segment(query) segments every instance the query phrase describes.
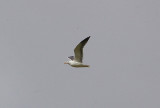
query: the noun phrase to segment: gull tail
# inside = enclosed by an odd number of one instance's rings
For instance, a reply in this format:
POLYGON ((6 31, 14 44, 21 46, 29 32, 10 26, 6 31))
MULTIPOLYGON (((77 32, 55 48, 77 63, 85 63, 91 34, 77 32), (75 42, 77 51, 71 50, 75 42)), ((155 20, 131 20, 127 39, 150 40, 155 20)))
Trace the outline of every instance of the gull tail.
POLYGON ((75 65, 73 66, 72 64, 72 67, 80 68, 81 67, 90 67, 90 65, 75 65))
POLYGON ((90 65, 83 65, 83 67, 90 67, 90 65))

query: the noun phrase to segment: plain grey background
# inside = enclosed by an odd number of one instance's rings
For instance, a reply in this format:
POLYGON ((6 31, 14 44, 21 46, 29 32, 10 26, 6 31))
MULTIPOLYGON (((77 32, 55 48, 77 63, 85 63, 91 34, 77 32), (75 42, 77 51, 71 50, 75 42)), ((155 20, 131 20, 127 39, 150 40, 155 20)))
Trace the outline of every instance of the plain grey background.
POLYGON ((0 108, 160 108, 160 0, 0 0, 0 108), (76 45, 82 40, 90 35, 91 37, 84 49, 84 63, 90 65, 90 68, 75 68, 62 64, 67 60, 67 56, 74 55, 73 50, 76 45))

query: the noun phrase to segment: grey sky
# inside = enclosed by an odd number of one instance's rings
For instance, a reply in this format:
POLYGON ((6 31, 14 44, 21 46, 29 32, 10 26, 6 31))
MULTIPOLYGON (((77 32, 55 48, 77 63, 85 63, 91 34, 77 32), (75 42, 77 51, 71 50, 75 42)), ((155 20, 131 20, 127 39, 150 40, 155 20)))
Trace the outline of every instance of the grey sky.
POLYGON ((0 65, 0 108, 160 108, 160 56, 160 1, 156 0, 1 0, 0 3, 0 65), (91 37, 84 49, 84 63, 90 65, 90 68, 73 68, 62 63, 67 60, 67 57, 73 55, 73 50, 76 45, 87 36, 91 36, 91 37))

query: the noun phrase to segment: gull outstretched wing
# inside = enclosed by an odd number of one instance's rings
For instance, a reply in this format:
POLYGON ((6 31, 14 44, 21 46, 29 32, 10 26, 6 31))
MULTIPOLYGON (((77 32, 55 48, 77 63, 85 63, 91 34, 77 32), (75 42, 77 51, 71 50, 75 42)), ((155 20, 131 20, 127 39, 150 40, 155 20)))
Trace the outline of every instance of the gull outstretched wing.
POLYGON ((77 62, 81 62, 82 64, 83 56, 83 48, 88 41, 90 37, 90 36, 86 38, 79 43, 74 50, 75 56, 75 58, 74 58, 77 62))

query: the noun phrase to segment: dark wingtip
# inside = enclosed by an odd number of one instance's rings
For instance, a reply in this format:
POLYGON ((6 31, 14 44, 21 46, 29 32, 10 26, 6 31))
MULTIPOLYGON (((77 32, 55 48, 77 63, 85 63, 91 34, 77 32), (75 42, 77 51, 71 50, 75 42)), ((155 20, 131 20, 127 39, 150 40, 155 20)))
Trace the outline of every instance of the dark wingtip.
POLYGON ((82 41, 82 42, 86 41, 87 42, 91 36, 89 36, 82 41))
POLYGON ((88 36, 88 37, 83 40, 90 40, 88 39, 92 36, 88 36))
POLYGON ((82 44, 82 49, 84 46, 88 41, 90 37, 89 35, 88 37, 81 41, 80 43, 82 44))

